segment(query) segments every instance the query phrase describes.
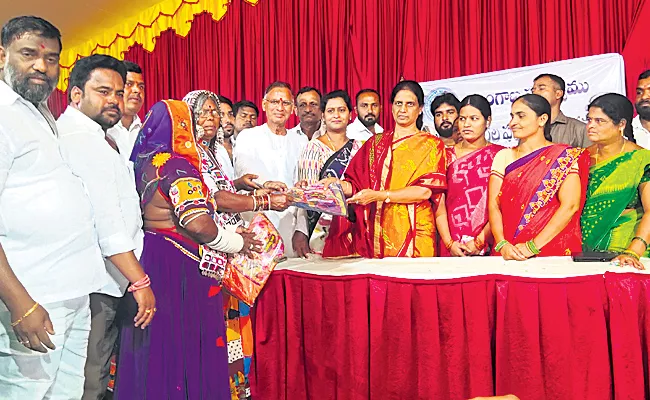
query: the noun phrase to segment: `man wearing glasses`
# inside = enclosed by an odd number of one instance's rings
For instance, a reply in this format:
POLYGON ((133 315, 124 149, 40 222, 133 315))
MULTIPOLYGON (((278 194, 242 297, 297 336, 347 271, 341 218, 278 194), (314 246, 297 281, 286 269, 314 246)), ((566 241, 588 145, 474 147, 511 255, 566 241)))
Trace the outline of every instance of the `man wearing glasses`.
MULTIPOLYGON (((294 131, 287 130, 286 123, 294 109, 293 94, 289 84, 282 82, 274 82, 266 89, 262 104, 262 109, 266 114, 267 122, 263 125, 243 130, 237 137, 237 143, 233 151, 235 178, 241 177, 247 174, 255 174, 259 176, 257 182, 279 181, 290 187, 294 186, 298 158, 308 141, 307 137, 294 131)), ((308 244, 303 241, 298 241, 294 250, 293 235, 295 231, 307 233, 306 221, 296 219, 295 207, 290 207, 283 212, 269 211, 264 212, 281 234, 285 245, 285 253, 288 257, 303 256, 309 252, 308 244)), ((253 217, 248 213, 243 213, 244 218, 253 217)))

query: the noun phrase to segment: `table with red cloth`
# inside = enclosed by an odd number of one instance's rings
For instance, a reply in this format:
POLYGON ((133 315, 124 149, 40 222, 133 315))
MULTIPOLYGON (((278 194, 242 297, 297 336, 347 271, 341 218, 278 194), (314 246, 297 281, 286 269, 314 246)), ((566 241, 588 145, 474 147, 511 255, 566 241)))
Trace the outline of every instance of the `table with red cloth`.
POLYGON ((365 260, 361 259, 333 260, 291 260, 278 265, 254 307, 255 354, 251 376, 253 395, 256 400, 337 399, 466 399, 478 396, 514 394, 521 399, 650 399, 648 360, 650 341, 650 277, 647 273, 604 263, 573 263, 569 257, 542 258, 519 262, 488 256, 484 258, 438 258, 365 260))

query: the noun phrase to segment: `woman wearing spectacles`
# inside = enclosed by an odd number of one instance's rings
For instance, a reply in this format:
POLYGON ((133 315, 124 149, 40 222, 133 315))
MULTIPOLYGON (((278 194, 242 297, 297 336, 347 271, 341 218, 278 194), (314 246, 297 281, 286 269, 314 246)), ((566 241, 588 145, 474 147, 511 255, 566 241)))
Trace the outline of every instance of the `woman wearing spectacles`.
POLYGON ((594 144, 588 149, 591 155, 590 177, 586 202, 582 218, 582 230, 585 250, 611 251, 621 253, 616 259, 622 265, 630 265, 639 269, 644 269, 638 258, 648 255, 648 244, 650 237, 650 152, 635 144, 632 130, 633 105, 627 98, 619 94, 609 93, 600 96, 593 100, 588 108, 587 129, 588 137, 594 144))

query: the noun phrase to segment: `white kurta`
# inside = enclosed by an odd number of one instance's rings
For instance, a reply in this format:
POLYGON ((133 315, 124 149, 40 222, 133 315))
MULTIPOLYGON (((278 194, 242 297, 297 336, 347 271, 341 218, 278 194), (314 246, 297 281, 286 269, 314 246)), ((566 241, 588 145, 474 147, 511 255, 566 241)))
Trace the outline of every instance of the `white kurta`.
MULTIPOLYGON (((275 135, 265 123, 264 125, 244 130, 237 136, 237 144, 233 151, 235 175, 234 179, 239 178, 246 174, 254 174, 260 177, 256 180, 261 184, 267 181, 280 181, 293 188, 296 179, 298 159, 302 151, 308 142, 307 136, 289 130, 285 136, 275 135)), ((292 246, 292 236, 296 229, 306 233, 307 229, 302 223, 297 225, 295 208, 291 207, 283 212, 269 211, 265 212, 266 215, 279 231, 285 244, 285 254, 289 257, 295 257, 292 246)), ((252 218, 253 213, 243 213, 242 216, 246 221, 252 218)))

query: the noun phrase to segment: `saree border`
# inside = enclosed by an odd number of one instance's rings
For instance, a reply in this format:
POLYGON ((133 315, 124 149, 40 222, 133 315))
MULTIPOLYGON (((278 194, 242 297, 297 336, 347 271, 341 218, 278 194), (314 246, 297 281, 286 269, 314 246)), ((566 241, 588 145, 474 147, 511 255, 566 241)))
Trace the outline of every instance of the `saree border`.
POLYGON ((534 195, 526 208, 513 237, 518 237, 518 235, 544 206, 549 203, 558 191, 560 187, 570 173, 571 168, 585 150, 580 148, 567 148, 559 155, 553 163, 549 160, 544 160, 545 156, 540 157, 540 161, 545 161, 547 165, 551 164, 549 169, 536 190, 534 195))

